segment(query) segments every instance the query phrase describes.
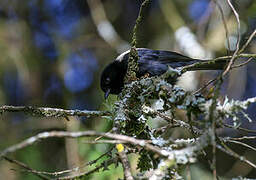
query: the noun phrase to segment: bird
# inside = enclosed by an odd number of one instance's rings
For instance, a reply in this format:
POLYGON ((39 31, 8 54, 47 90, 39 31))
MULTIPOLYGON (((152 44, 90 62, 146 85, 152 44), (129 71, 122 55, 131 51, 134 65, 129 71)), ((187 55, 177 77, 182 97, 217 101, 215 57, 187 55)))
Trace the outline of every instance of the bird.
MULTIPOLYGON (((146 48, 136 48, 138 55, 138 70, 136 73, 136 77, 139 78, 146 75, 150 77, 155 76, 159 76, 163 74, 168 70, 168 66, 174 69, 180 68, 189 65, 199 62, 207 62, 207 60, 195 59, 186 56, 173 51, 159 50, 154 50, 146 48)), ((104 98, 107 99, 110 94, 119 94, 122 90, 124 86, 124 78, 128 68, 128 62, 130 50, 128 50, 121 54, 112 62, 106 66, 101 75, 100 86, 104 93, 104 98)), ((204 64, 200 66, 190 69, 191 71, 198 70, 222 70, 226 66, 227 60, 219 61, 214 63, 204 64)), ((176 83, 176 79, 171 82, 176 83)))

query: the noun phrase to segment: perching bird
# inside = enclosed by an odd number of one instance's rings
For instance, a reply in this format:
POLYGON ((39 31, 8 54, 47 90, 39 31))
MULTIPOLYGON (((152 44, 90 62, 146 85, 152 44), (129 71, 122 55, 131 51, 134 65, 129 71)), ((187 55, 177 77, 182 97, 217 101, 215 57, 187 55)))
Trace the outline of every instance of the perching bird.
MULTIPOLYGON (((153 50, 145 48, 136 48, 139 58, 138 63, 139 69, 136 75, 138 78, 147 74, 150 76, 157 76, 161 75, 167 71, 169 66, 175 69, 176 68, 185 66, 193 64, 198 62, 207 61, 207 60, 194 59, 180 54, 175 52, 159 50, 153 50)), ((127 71, 128 66, 129 52, 131 51, 126 51, 120 55, 111 63, 105 68, 101 76, 101 88, 105 94, 105 100, 109 94, 119 94, 124 86, 124 78, 127 71)), ((226 64, 226 60, 222 61, 219 61, 213 64, 205 64, 201 66, 189 70, 220 70, 224 68, 226 64)))

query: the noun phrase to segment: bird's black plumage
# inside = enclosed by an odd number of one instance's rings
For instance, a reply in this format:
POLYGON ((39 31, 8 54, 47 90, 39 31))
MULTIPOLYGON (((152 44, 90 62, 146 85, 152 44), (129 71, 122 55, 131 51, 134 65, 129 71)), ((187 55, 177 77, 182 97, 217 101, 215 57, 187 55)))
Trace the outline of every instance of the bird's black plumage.
MULTIPOLYGON (((143 48, 136 48, 139 58, 138 63, 139 69, 136 75, 138 77, 144 76, 144 75, 148 74, 151 76, 158 76, 166 72, 169 66, 173 68, 177 68, 193 64, 197 62, 204 61, 206 60, 193 59, 175 52, 159 50, 154 50, 143 48)), ((101 76, 101 88, 105 93, 105 98, 107 98, 109 94, 119 94, 124 86, 124 78, 128 67, 129 51, 126 51, 116 58, 116 60, 109 64, 104 70, 101 76)), ((226 62, 221 61, 218 63, 208 65, 204 65, 190 70, 217 70, 221 69, 225 66, 226 62)))

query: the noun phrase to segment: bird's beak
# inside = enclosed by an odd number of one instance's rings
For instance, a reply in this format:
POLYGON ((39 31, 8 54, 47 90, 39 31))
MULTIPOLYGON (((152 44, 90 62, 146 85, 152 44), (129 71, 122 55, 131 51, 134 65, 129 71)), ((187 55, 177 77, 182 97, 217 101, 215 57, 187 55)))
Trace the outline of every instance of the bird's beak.
POLYGON ((107 89, 104 95, 104 98, 107 99, 110 93, 110 89, 107 89))

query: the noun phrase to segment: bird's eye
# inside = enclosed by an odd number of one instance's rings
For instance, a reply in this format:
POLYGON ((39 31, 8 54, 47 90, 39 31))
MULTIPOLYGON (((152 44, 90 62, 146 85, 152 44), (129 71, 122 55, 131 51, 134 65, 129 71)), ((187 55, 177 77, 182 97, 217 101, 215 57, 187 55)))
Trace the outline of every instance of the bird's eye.
POLYGON ((110 84, 110 78, 108 78, 110 77, 106 78, 105 82, 107 83, 105 84, 110 84))

